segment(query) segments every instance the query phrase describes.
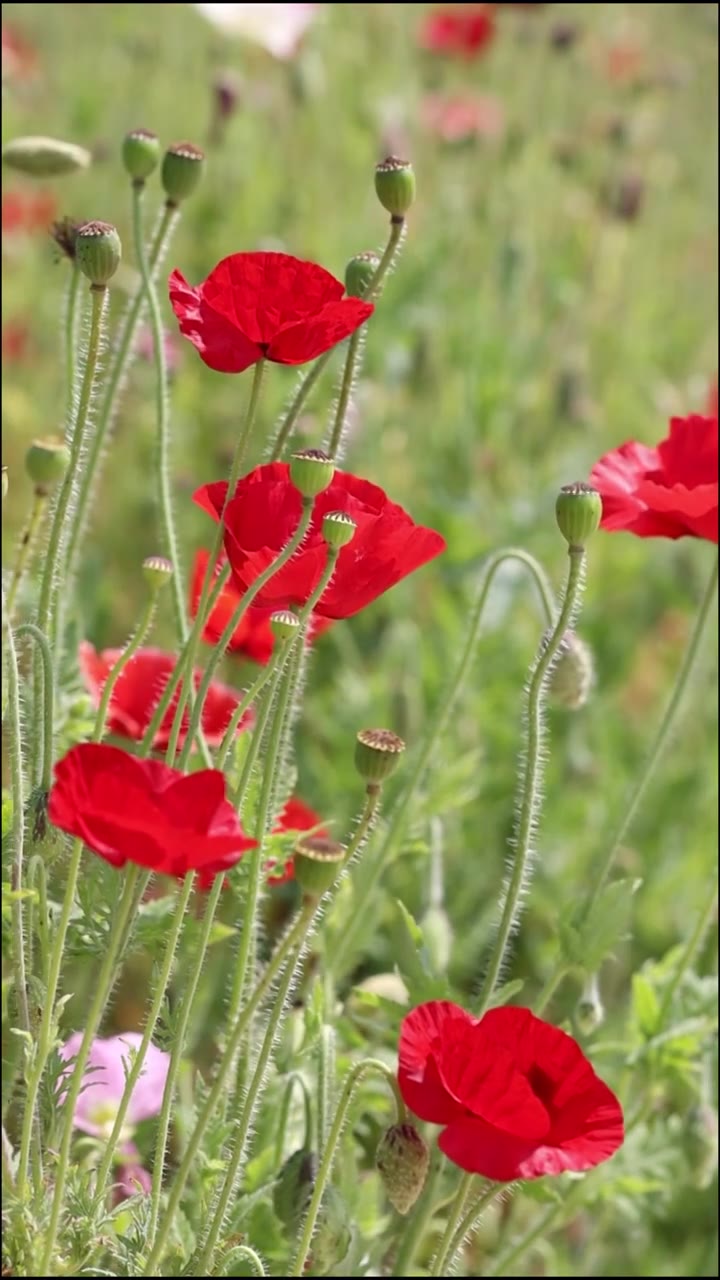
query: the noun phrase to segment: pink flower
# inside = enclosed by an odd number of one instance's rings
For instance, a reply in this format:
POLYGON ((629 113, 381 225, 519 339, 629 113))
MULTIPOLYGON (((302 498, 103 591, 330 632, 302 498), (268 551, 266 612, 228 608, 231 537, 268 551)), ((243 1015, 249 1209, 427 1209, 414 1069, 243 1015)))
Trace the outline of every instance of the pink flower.
POLYGON ((249 39, 260 45, 278 59, 291 59, 297 51, 301 38, 317 16, 320 6, 315 3, 197 3, 192 6, 225 35, 249 39))
MULTIPOLYGON (((131 1069, 133 1053, 139 1048, 142 1038, 137 1032, 127 1032, 108 1039, 94 1039, 90 1050, 80 1093, 76 1103, 73 1121, 76 1128, 95 1137, 109 1137, 125 1089, 126 1073, 131 1069)), ((132 1131, 139 1122, 159 1114, 170 1061, 169 1055, 149 1044, 141 1072, 132 1093, 125 1119, 126 1128, 132 1131)), ((60 1076, 59 1085, 66 1081, 83 1039, 82 1032, 76 1032, 60 1049, 60 1057, 70 1065, 60 1076)), ((65 1093, 59 1100, 64 1102, 65 1093)))
POLYGON ((445 142, 451 143, 460 142, 473 138, 497 139, 503 136, 505 124, 504 110, 501 102, 495 97, 488 95, 463 94, 455 95, 432 94, 424 98, 421 104, 421 118, 426 128, 445 142))

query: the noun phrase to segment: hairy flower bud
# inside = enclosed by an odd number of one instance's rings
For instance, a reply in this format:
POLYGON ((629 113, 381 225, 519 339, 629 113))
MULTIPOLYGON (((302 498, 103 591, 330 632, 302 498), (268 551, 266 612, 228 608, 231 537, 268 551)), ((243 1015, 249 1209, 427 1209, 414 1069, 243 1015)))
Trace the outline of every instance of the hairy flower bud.
MULTIPOLYGON (((559 651, 549 677, 549 696, 553 702, 570 710, 579 710, 587 703, 594 677, 594 669, 592 653, 588 645, 572 631, 567 631, 563 637, 559 651)), ((551 632, 547 631, 545 639, 549 640, 551 632)))
POLYGON ((571 549, 583 550, 587 541, 598 529, 602 515, 602 500, 600 495, 591 485, 578 482, 562 487, 556 502, 556 516, 559 529, 571 549))
POLYGON ((122 158, 125 169, 134 182, 142 184, 152 173, 160 162, 161 154, 161 145, 157 135, 144 129, 138 129, 130 132, 125 136, 122 146, 122 158))
POLYGON ((375 187, 378 198, 383 206, 395 219, 402 220, 414 201, 416 188, 414 172, 411 163, 393 156, 389 156, 375 167, 375 187))
POLYGON ((186 142, 175 144, 168 148, 163 159, 161 173, 162 184, 167 197, 168 204, 174 206, 190 196, 199 184, 203 174, 205 163, 204 153, 196 145, 186 142))
POLYGON ((295 878, 306 893, 313 897, 321 897, 333 883, 344 861, 345 851, 341 844, 316 834, 300 838, 293 851, 293 858, 295 878))
POLYGON ((46 496, 55 485, 63 479, 70 462, 70 452, 63 440, 55 436, 34 440, 25 454, 26 470, 35 487, 36 494, 46 496))
POLYGON ((364 251, 351 258, 347 264, 345 272, 345 289, 348 296, 353 297, 363 298, 367 292, 380 264, 379 255, 373 251, 364 251))
POLYGON ((90 280, 92 285, 99 289, 105 288, 119 266, 122 251, 120 238, 114 225, 99 221, 92 221, 82 225, 78 230, 75 242, 75 254, 78 265, 85 276, 90 280))
POLYGON ((358 732, 356 740, 355 765, 358 772, 365 781, 372 784, 381 784, 393 773, 399 763, 401 754, 405 749, 404 741, 391 731, 384 729, 368 729, 358 732))
POLYGON ((332 482, 335 471, 334 461, 320 449, 308 449, 291 454, 289 466, 290 480, 304 498, 313 498, 327 489, 332 482))
POLYGON ((273 1189, 273 1207, 278 1218, 291 1231, 297 1230, 306 1212, 312 1195, 318 1169, 318 1160, 315 1153, 306 1148, 301 1148, 293 1153, 284 1163, 275 1181, 273 1189))
POLYGON ((391 1126, 384 1134, 377 1149, 375 1162, 389 1200, 398 1213, 406 1215, 415 1203, 423 1189, 429 1166, 429 1149, 413 1124, 405 1123, 391 1126))
POLYGON ((56 176, 88 168, 91 162, 90 152, 79 146, 43 136, 28 136, 11 140, 3 146, 2 153, 3 163, 9 167, 30 175, 43 178, 56 176))

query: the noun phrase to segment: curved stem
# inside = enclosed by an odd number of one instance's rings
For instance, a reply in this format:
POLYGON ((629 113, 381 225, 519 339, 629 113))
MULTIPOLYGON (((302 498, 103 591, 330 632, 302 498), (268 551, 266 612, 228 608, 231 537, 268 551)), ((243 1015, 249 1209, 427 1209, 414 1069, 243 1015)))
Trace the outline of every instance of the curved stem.
POLYGON ((261 1258, 253 1249, 246 1245, 237 1245, 230 1249, 218 1265, 222 1268, 214 1274, 230 1276, 238 1274, 236 1270, 240 1262, 249 1263, 254 1269, 254 1276, 264 1276, 268 1274, 265 1269, 261 1258))
POLYGON ((355 1065, 348 1075, 335 1113, 316 1179, 312 1196, 294 1259, 288 1272, 288 1276, 303 1276, 323 1196, 331 1173, 337 1147, 353 1095, 365 1075, 375 1073, 381 1075, 391 1090, 396 1105, 396 1123, 402 1124, 406 1121, 407 1113, 394 1073, 380 1060, 366 1059, 355 1065))
POLYGON ((240 1044, 256 1010, 263 1000, 296 947, 300 945, 307 932, 318 905, 316 900, 306 899, 292 926, 275 952, 248 1002, 244 1006, 228 1039, 214 1082, 191 1135, 173 1184, 165 1214, 156 1232, 152 1220, 148 1230, 148 1239, 151 1249, 143 1275, 152 1275, 162 1256, 175 1213, 178 1207, 194 1161, 209 1123, 223 1095, 226 1081, 240 1044))
POLYGON ((173 516, 169 474, 169 406, 166 357, 161 315, 157 292, 145 245, 143 225, 143 206, 144 182, 133 184, 133 227, 135 254, 142 280, 144 295, 148 308, 152 338, 156 380, 156 419, 157 431, 156 454, 158 499, 161 519, 163 551, 174 567, 170 585, 178 639, 182 643, 187 637, 188 630, 185 613, 179 547, 173 516))
POLYGON ((702 600, 700 608, 671 696, 664 713, 649 754, 637 780, 624 814, 616 830, 605 858, 600 867, 587 900, 582 919, 587 919, 596 904, 627 833, 633 822, 663 752, 689 684, 699 654, 706 625, 711 613, 718 582, 718 557, 715 563, 702 600))
POLYGON ((54 674, 51 650, 46 635, 32 623, 24 623, 15 628, 15 637, 18 639, 25 634, 34 640, 40 654, 43 676, 43 706, 41 787, 44 793, 49 792, 52 779, 53 749, 54 683, 54 674))
POLYGON ((547 680, 566 631, 572 623, 578 607, 583 586, 585 558, 585 550, 570 546, 569 551, 569 568, 566 588, 559 613, 550 637, 542 642, 527 691, 526 726, 527 739, 511 875, 505 894, 500 922, 482 988, 477 1016, 482 1016, 488 1006, 505 959, 506 951, 516 925, 530 864, 532 844, 539 816, 543 765, 543 712, 547 680))
POLYGON ((8 750, 10 761, 12 808, 11 847, 11 878, 12 894, 11 903, 13 946, 12 963, 15 995, 23 1031, 30 1035, 31 1025, 27 993, 23 899, 23 875, 25 830, 23 765, 22 756, 22 722, 20 704, 20 684, 16 650, 4 590, 2 596, 2 613, 7 661, 7 714, 4 724, 7 728, 8 750))
POLYGON ((531 555, 519 548, 506 548, 491 556, 484 565, 480 588, 471 617, 464 649, 446 692, 439 700, 404 790, 392 814, 384 839, 372 858, 372 867, 367 867, 363 881, 362 898, 356 898, 353 904, 353 916, 340 938, 330 945, 328 953, 332 969, 337 972, 341 960, 348 952, 357 933, 363 925, 373 890, 404 834, 415 795, 428 767, 434 751, 449 722, 474 658, 485 609, 496 574, 508 560, 516 561, 529 572, 537 588, 548 625, 552 623, 554 607, 551 590, 544 570, 531 555))
POLYGON ((153 981, 153 999, 146 1019, 141 1042, 137 1049, 132 1065, 127 1074, 124 1090, 110 1136, 96 1177, 96 1193, 104 1195, 105 1186, 133 1091, 142 1071, 147 1051, 153 1036, 164 1000, 171 974, 180 935, 185 919, 188 904, 194 888, 195 874, 191 873, 187 876, 175 908, 173 924, 165 944, 165 951, 162 966, 158 975, 153 981))
POLYGON ((213 575, 223 548, 225 512, 234 495, 240 475, 243 460, 255 420, 266 362, 260 359, 255 365, 250 396, 241 432, 236 443, 223 509, 219 519, 203 582, 196 616, 188 638, 186 667, 170 736, 166 757, 167 763, 172 763, 177 752, 183 716, 188 700, 192 708, 191 721, 178 767, 183 768, 187 762, 195 737, 202 738, 201 727, 202 710, 214 671, 224 654, 233 632, 225 639, 228 628, 211 655, 209 667, 196 695, 194 691, 193 675, 201 638, 208 616, 208 605, 213 583, 213 575))
POLYGON ((113 691, 121 674, 144 641, 152 626, 156 607, 156 595, 154 592, 145 606, 136 630, 133 636, 118 658, 108 675, 104 685, 97 713, 93 737, 93 741, 98 742, 102 739, 113 691))
POLYGON ((12 618, 18 593, 26 572, 31 562, 37 536, 47 501, 47 495, 44 491, 35 489, 33 499, 33 503, 26 527, 22 535, 15 564, 13 570, 7 593, 6 606, 10 620, 12 618))
MULTIPOLYGON (((145 299, 144 289, 142 284, 126 310, 110 365, 104 392, 98 411, 96 430, 88 451, 78 493, 75 520, 69 536, 66 561, 66 581, 72 581, 81 537, 85 527, 88 507, 101 456, 117 407, 134 350, 136 337, 145 299)), ((179 216, 175 207, 170 208, 166 205, 162 213, 150 254, 151 270, 156 273, 167 249, 171 233, 179 216)))
POLYGON ((97 1031, 113 981, 118 953, 135 898, 135 887, 140 875, 140 867, 132 866, 126 874, 122 897, 115 913, 101 969, 86 1018, 84 1035, 69 1080, 64 1106, 64 1126, 55 1173, 55 1184, 49 1221, 43 1245, 39 1274, 49 1275, 62 1208, 74 1125, 74 1111, 82 1087, 84 1074, 92 1043, 97 1031))

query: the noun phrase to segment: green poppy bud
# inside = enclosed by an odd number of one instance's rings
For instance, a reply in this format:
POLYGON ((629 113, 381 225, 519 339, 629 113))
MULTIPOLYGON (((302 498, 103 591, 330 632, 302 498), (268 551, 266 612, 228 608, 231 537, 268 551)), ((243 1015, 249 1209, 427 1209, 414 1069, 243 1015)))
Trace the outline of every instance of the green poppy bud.
POLYGON ((75 254, 78 265, 83 273, 96 289, 104 289, 118 268, 121 258, 122 250, 120 238, 114 226, 105 222, 93 221, 84 224, 78 229, 75 242, 75 254))
POLYGON ((556 502, 556 516, 559 529, 571 549, 583 550, 590 536, 599 528, 602 515, 602 500, 600 494, 590 485, 579 482, 562 487, 556 502))

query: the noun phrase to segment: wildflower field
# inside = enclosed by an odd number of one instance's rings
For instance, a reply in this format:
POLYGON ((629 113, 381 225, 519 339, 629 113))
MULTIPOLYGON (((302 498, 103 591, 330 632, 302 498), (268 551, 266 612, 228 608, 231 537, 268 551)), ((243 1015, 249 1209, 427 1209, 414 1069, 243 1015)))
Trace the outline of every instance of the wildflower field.
POLYGON ((3 6, 2 224, 3 704, 3 1275, 711 1276, 717 1274, 717 52, 716 4, 108 4, 3 6))

